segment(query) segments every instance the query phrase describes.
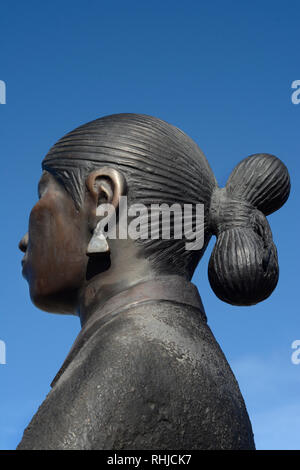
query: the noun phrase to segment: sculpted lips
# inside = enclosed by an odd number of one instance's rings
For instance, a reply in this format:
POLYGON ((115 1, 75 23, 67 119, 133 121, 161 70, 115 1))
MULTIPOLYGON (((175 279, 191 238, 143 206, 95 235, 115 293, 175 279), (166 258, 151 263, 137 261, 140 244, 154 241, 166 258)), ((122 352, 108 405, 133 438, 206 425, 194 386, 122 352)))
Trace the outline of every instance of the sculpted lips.
POLYGON ((24 265, 27 259, 26 252, 28 245, 28 231, 21 240, 19 244, 19 248, 21 251, 25 253, 25 254, 21 261, 22 266, 24 267, 24 265))

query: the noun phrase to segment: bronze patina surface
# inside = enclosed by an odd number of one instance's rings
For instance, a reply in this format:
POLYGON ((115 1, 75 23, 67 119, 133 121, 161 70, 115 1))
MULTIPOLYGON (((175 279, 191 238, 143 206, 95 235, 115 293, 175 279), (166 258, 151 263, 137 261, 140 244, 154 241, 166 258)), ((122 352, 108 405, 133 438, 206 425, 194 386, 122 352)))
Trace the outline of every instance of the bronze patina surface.
POLYGON ((277 157, 267 154, 256 154, 246 158, 232 171, 225 188, 220 188, 204 155, 194 141, 176 127, 150 116, 134 114, 120 114, 105 117, 81 126, 60 139, 51 149, 43 161, 43 173, 39 185, 40 199, 31 211, 28 231, 19 244, 24 254, 23 273, 28 282, 33 303, 46 312, 79 315, 82 329, 65 361, 52 383, 52 389, 26 429, 19 449, 255 449, 250 420, 236 380, 208 325, 201 298, 191 279, 212 235, 217 238, 209 264, 208 273, 211 287, 219 298, 233 305, 252 305, 267 298, 275 288, 278 280, 277 252, 266 216, 280 208, 288 198, 290 187, 288 170, 277 157), (121 211, 119 205, 121 197, 127 196, 129 203, 148 207, 152 204, 204 204, 203 246, 197 250, 185 250, 185 238, 112 239, 103 237, 99 227, 101 220, 100 210, 103 204, 111 204, 117 213, 116 226, 120 223, 121 211))

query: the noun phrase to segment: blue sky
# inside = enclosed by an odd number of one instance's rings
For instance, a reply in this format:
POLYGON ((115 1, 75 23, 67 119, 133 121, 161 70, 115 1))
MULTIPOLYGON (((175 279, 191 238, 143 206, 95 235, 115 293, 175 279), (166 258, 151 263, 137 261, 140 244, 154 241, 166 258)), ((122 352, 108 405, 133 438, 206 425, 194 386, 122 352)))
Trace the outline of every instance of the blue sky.
POLYGON ((37 199, 37 183, 41 173, 41 160, 58 138, 79 125, 107 114, 129 112, 151 114, 178 126, 195 140, 208 158, 220 185, 224 185, 231 170, 242 158, 257 152, 273 153, 282 159, 290 171, 292 186, 291 198, 282 209, 268 218, 279 253, 280 275, 278 287, 268 300, 253 307, 233 307, 218 300, 210 288, 207 277, 207 265, 214 241, 210 243, 193 279, 201 294, 210 325, 238 379, 253 426, 257 449, 300 449, 300 367, 291 363, 291 343, 300 337, 298 297, 299 283, 299 143, 300 105, 291 104, 291 83, 299 78, 300 4, 295 1, 179 1, 69 1, 47 1, 7 2, 1 5, 0 30, 0 77, 7 85, 7 103, 0 106, 1 210, 2 215, 1 258, 0 339, 6 342, 7 364, 0 366, 0 449, 14 449, 21 438, 23 430, 49 390, 49 386, 79 331, 78 318, 42 313, 31 304, 26 283, 21 276, 21 256, 16 245, 27 229, 29 211, 37 199))

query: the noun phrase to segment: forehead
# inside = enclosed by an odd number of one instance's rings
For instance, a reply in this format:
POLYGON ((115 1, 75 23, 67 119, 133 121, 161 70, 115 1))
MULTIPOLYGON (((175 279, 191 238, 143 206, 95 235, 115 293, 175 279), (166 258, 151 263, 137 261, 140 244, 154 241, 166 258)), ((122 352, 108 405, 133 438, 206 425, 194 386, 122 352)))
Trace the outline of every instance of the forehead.
POLYGON ((49 185, 56 187, 54 188, 62 190, 62 187, 53 175, 49 172, 45 170, 44 170, 38 183, 38 193, 41 193, 46 187, 51 186, 49 185))
POLYGON ((64 181, 62 181, 50 172, 46 170, 43 170, 42 174, 38 183, 37 192, 40 200, 46 193, 49 194, 49 191, 57 193, 71 200, 74 205, 74 200, 72 196, 72 192, 68 191, 68 188, 65 186, 64 181))
POLYGON ((42 174, 39 181, 40 182, 48 179, 50 175, 49 172, 48 173, 45 169, 44 171, 43 169, 42 174))
POLYGON ((40 187, 42 185, 47 184, 51 179, 51 174, 44 170, 42 173, 42 174, 38 183, 38 187, 40 187))

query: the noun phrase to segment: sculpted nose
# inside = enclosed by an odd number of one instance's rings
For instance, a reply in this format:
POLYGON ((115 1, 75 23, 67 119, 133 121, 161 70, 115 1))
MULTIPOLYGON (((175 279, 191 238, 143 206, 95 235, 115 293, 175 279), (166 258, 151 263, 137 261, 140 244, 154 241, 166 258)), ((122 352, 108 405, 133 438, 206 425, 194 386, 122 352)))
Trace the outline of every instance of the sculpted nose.
POLYGON ((28 245, 28 231, 24 236, 19 243, 19 245, 18 246, 21 251, 25 253, 28 245))

